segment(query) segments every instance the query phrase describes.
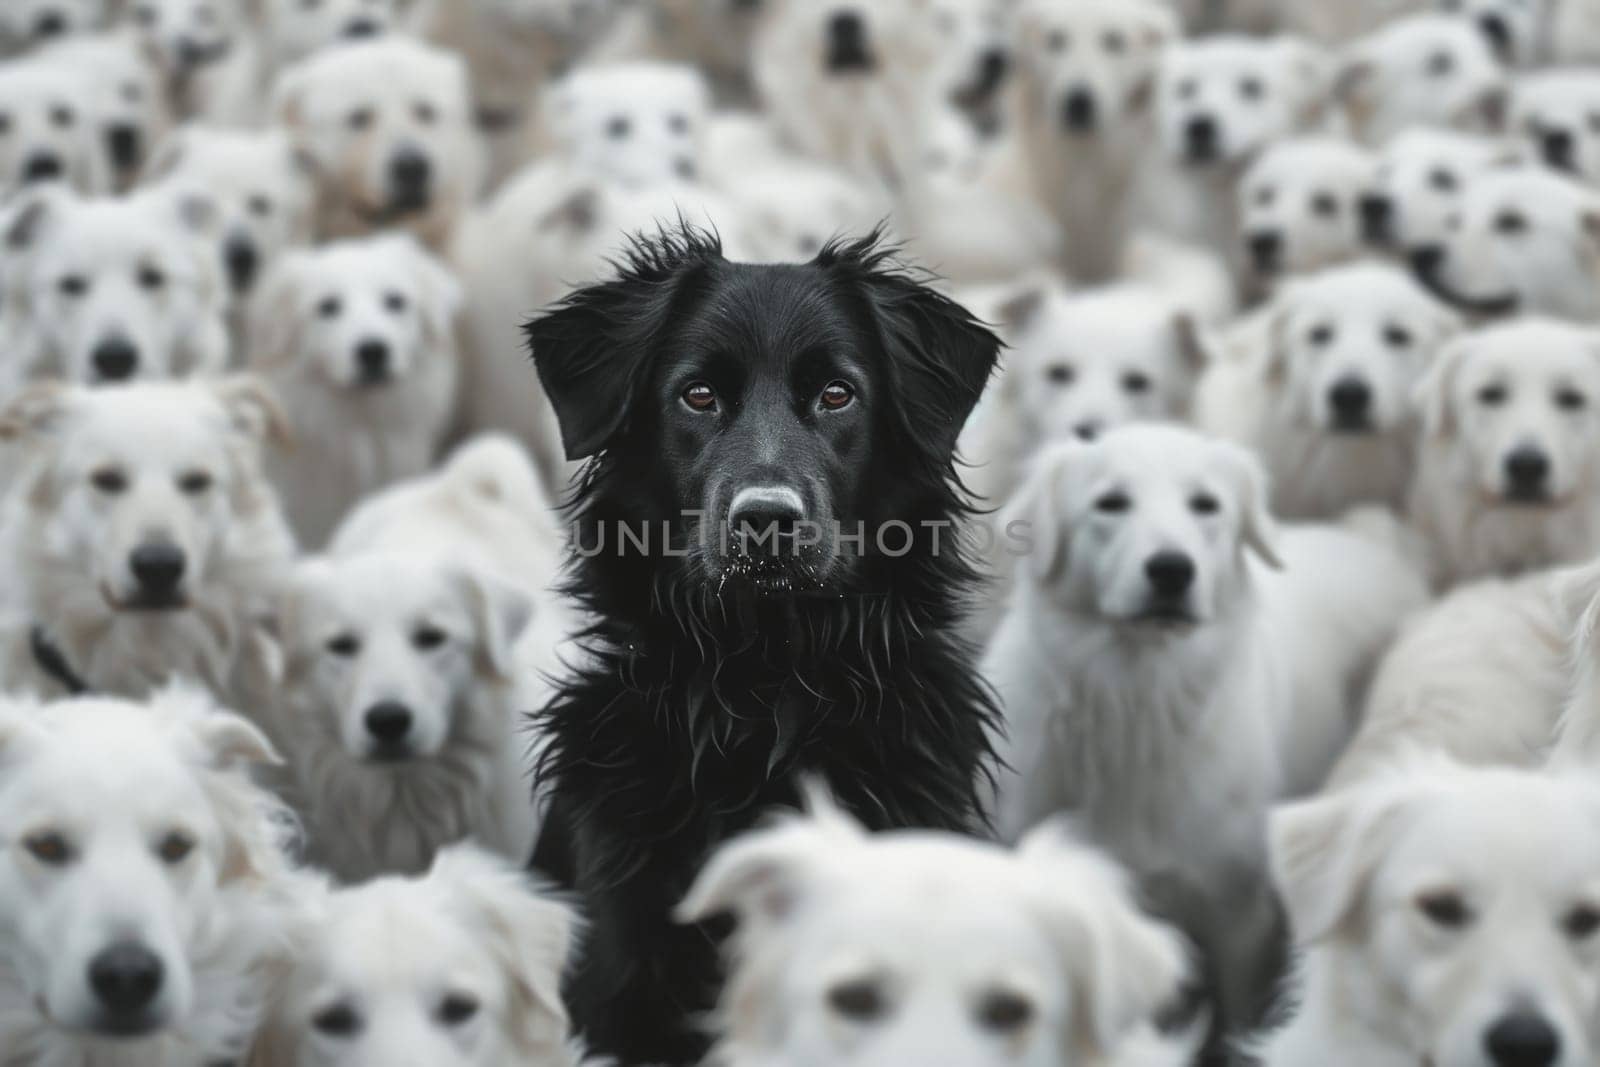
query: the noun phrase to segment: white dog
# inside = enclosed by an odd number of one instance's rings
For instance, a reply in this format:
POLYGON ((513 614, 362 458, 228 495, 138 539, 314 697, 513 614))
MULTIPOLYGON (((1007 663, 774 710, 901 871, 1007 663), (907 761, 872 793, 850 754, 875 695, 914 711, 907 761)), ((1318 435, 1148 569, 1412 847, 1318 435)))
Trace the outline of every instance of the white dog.
POLYGON ((1600 73, 1585 68, 1528 74, 1515 83, 1511 99, 1509 130, 1528 144, 1531 150, 1549 166, 1581 178, 1592 186, 1600 186, 1600 73))
POLYGON ((544 141, 578 168, 633 187, 674 180, 693 181, 701 174, 704 164, 704 145, 710 113, 710 94, 704 78, 692 67, 645 63, 582 66, 558 82, 543 98, 544 141))
POLYGON ((0 10, 0 55, 23 51, 70 37, 89 33, 103 25, 109 13, 108 0, 9 0, 4 10, 0 10))
POLYGON ((1361 204, 1363 234, 1374 246, 1408 256, 1417 249, 1440 243, 1448 234, 1449 220, 1458 208, 1463 190, 1476 175, 1509 158, 1506 149, 1495 141, 1480 136, 1429 127, 1415 127, 1394 136, 1382 150, 1372 189, 1361 204))
POLYGON ((1061 229, 1067 274, 1083 283, 1105 281, 1121 268, 1125 246, 1134 223, 1136 180, 1153 128, 1156 70, 1165 47, 1178 37, 1178 25, 1170 10, 1152 0, 1090 0, 1065 6, 1045 0, 1027 0, 1018 14, 1020 85, 1016 93, 1015 133, 1030 183, 1061 229))
POLYGON ((32 183, 62 181, 83 194, 98 194, 110 191, 111 173, 98 125, 94 87, 85 73, 57 62, 32 61, 9 61, 0 66, 0 195, 9 195, 32 183))
POLYGON ((219 124, 251 124, 261 112, 259 33, 254 18, 255 0, 130 0, 129 17, 145 54, 153 58, 167 89, 168 102, 179 119, 198 119, 219 124))
POLYGON ((1146 425, 1118 428, 1091 443, 1069 443, 1044 451, 1004 517, 1021 550, 1014 603, 984 657, 982 671, 1000 693, 1008 726, 997 823, 1008 837, 1056 811, 1072 811, 1090 835, 1132 869, 1161 907, 1201 945, 1224 1029, 1252 1024, 1265 994, 1275 916, 1265 877, 1265 815, 1272 799, 1316 787, 1356 721, 1351 700, 1403 615, 1427 600, 1424 583, 1393 543, 1395 531, 1308 527, 1280 536, 1267 512, 1265 473, 1245 449, 1177 427, 1146 425))
POLYGON ((1526 320, 1459 338, 1440 353, 1416 391, 1425 424, 1411 506, 1412 521, 1429 542, 1437 580, 1447 585, 1475 577, 1510 574, 1589 559, 1600 547, 1600 333, 1553 321, 1526 320))
POLYGON ((92 113, 115 186, 123 190, 134 185, 148 156, 167 131, 172 120, 165 91, 158 72, 132 35, 120 31, 88 36, 75 36, 61 40, 38 52, 40 62, 63 65, 91 83, 92 113))
POLYGON ((258 730, 194 693, 168 690, 145 706, 104 698, 0 707, 0 833, 9 845, 0 856, 0 1063, 10 1067, 207 1067, 241 1057, 266 1004, 265 971, 276 953, 288 907, 285 829, 293 824, 275 800, 249 781, 250 768, 277 760, 258 730))
POLYGON ((1295 1016, 1258 1050, 1265 1067, 1416 1067, 1417 1063, 1446 1067, 1582 1067, 1600 1054, 1600 792, 1593 779, 1501 769, 1485 770, 1426 763, 1403 768, 1365 787, 1286 807, 1272 818, 1273 866, 1303 958, 1295 1016))
POLYGON ((212 217, 210 201, 149 195, 136 198, 82 199, 59 188, 33 191, 14 207, 4 241, 17 279, 9 283, 21 298, 16 320, 23 337, 14 358, 30 371, 87 383, 115 382, 221 371, 227 358, 226 295, 213 249, 201 238, 212 217))
POLYGON ((247 1066, 252 1067, 398 1067, 403 1064, 451 1067, 576 1067, 577 1058, 570 1049, 559 983, 577 922, 570 908, 540 895, 507 863, 464 844, 442 852, 425 876, 409 879, 388 876, 359 887, 324 891, 311 897, 289 926, 294 962, 280 980, 280 992, 247 1066))
POLYGON ((401 26, 405 12, 413 5, 410 0, 258 0, 264 65, 268 71, 279 71, 317 52, 342 42, 380 36, 401 26))
MULTIPOLYGON (((1554 49, 1548 35, 1554 12, 1561 0, 1435 0, 1435 7, 1448 14, 1463 17, 1475 24, 1502 63, 1518 67, 1531 67, 1545 59, 1554 49)), ((1576 0, 1575 6, 1583 7, 1586 0, 1576 0)))
POLYGON ((725 1067, 783 1064, 793 1067, 906 1067, 948 1062, 966 1067, 1123 1065, 1129 1039, 1175 999, 1187 968, 1182 939, 1140 912, 1120 869, 1055 826, 1036 831, 1015 851, 950 835, 908 831, 871 835, 831 805, 814 799, 812 813, 739 837, 712 856, 677 912, 682 921, 701 921, 727 912, 737 916, 729 979, 718 1016, 722 1036, 709 1062, 725 1067))
POLYGON ((472 123, 472 104, 467 67, 461 57, 395 35, 321 51, 284 72, 274 85, 272 110, 275 120, 289 130, 295 145, 316 171, 318 232, 322 238, 360 235, 392 226, 404 226, 435 249, 446 247, 459 218, 477 196, 482 178, 482 148, 472 123))
POLYGON ((1377 148, 1401 130, 1414 125, 1437 125, 1475 133, 1496 133, 1505 115, 1507 87, 1505 74, 1482 35, 1469 21, 1444 15, 1424 14, 1396 20, 1350 46, 1338 78, 1337 91, 1357 138, 1377 148))
POLYGON ((1531 167, 1489 170, 1476 177, 1467 188, 1443 240, 1412 253, 1417 274, 1440 295, 1468 313, 1489 318, 1518 312, 1600 322, 1600 194, 1561 175, 1531 167))
POLYGON ((1346 141, 1332 138, 1297 138, 1269 147, 1243 175, 1239 188, 1240 238, 1258 290, 1266 290, 1275 279, 1337 265, 1359 256, 1363 248, 1361 201, 1372 182, 1377 165, 1374 155, 1346 141))
POLYGON ((284 405, 291 429, 289 442, 269 455, 269 469, 302 544, 320 546, 352 502, 394 481, 422 474, 431 465, 454 413, 458 372, 454 325, 462 304, 461 288, 449 270, 408 235, 396 234, 333 243, 284 255, 263 282, 252 303, 248 332, 249 366, 271 384, 284 405))
POLYGON ((1398 268, 1366 262, 1332 269, 1287 283, 1263 313, 1265 322, 1242 324, 1206 370, 1196 401, 1196 421, 1209 431, 1250 446, 1262 458, 1270 477, 1274 513, 1287 518, 1332 518, 1361 503, 1382 504, 1398 510, 1404 508, 1417 462, 1418 421, 1413 414, 1412 391, 1441 348, 1461 328, 1456 316, 1398 268))
POLYGON ((269 589, 287 567, 293 543, 259 463, 261 444, 278 426, 275 406, 254 379, 228 379, 205 383, 146 383, 91 390, 44 383, 23 392, 0 416, 0 438, 19 449, 0 534, 16 585, 8 593, 3 675, 9 688, 55 692, 88 691, 140 695, 175 675, 195 680, 244 707, 255 707, 265 662, 258 625, 269 589))
POLYGON ((280 131, 240 131, 190 124, 180 127, 157 150, 148 167, 146 180, 208 199, 216 211, 207 228, 217 232, 219 258, 236 310, 277 257, 289 248, 309 243, 312 235, 314 183, 302 160, 298 157, 287 135, 280 131))

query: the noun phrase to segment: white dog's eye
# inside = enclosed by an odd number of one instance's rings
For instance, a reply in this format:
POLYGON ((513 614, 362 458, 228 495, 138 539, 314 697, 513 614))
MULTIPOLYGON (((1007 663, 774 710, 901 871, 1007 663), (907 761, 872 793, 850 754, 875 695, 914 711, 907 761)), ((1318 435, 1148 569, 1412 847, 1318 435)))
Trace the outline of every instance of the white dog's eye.
POLYGON ((414 115, 418 122, 424 125, 431 125, 436 122, 438 115, 438 109, 429 101, 418 101, 413 108, 414 115))
POLYGON ((1591 131, 1600 135, 1600 111, 1589 113, 1588 120, 1588 125, 1591 131))
POLYGON ((1575 940, 1586 940, 1600 930, 1600 908, 1589 904, 1579 904, 1569 911, 1562 921, 1563 928, 1567 935, 1575 940))
POLYGON ((316 312, 322 319, 330 319, 338 316, 342 310, 342 301, 336 296, 327 296, 317 304, 316 312))
POLYGON ((1047 48, 1052 52, 1063 53, 1070 47, 1071 39, 1069 34, 1062 30, 1054 30, 1048 36, 1046 42, 1047 48))
POLYGON ((1456 892, 1446 890, 1422 895, 1417 900, 1417 907, 1430 921, 1441 927, 1449 929, 1459 929, 1467 925, 1472 919, 1471 913, 1462 897, 1456 892))
POLYGON ((1269 207, 1274 203, 1276 196, 1275 190, 1270 187, 1263 187, 1255 192, 1253 199, 1256 206, 1264 208, 1269 207))
POLYGON ((195 470, 183 474, 179 479, 178 484, 181 491, 189 496, 197 496, 205 493, 211 489, 214 480, 212 475, 207 471, 201 470, 195 470))
POLYGON ((480 1005, 476 998, 468 994, 457 993, 446 996, 439 1006, 438 1017, 446 1026, 459 1026, 469 1021, 478 1013, 480 1005))
POLYGON ((843 983, 830 989, 827 995, 828 1003, 837 1014, 859 1023, 869 1023, 880 1019, 887 1012, 887 1003, 882 991, 876 983, 870 980, 856 980, 843 983))
POLYGON ((1239 83, 1239 92, 1243 99, 1250 101, 1260 100, 1264 96, 1265 90, 1263 82, 1257 77, 1247 77, 1239 83))
POLYGON ((1108 514, 1118 514, 1127 512, 1132 507, 1132 502, 1129 496, 1121 491, 1117 490, 1105 494, 1096 500, 1094 506, 1097 511, 1108 514))
POLYGON ((1566 411, 1578 411, 1584 409, 1587 405, 1587 398, 1583 393, 1571 388, 1564 388, 1557 391, 1554 398, 1557 407, 1566 411))
POLYGON ((31 835, 25 839, 24 846, 35 859, 44 864, 51 866, 62 866, 71 861, 71 848, 63 835, 53 831, 46 831, 31 835))
POLYGON ((441 647, 449 637, 445 631, 435 626, 425 625, 416 630, 412 636, 412 641, 415 648, 422 651, 429 651, 441 647))
POLYGON ((985 1028, 1002 1032, 1016 1031, 1027 1025, 1033 1019, 1034 1011, 1032 1003, 1021 994, 1009 991, 996 991, 986 995, 980 1003, 978 1010, 978 1020, 985 1028))
POLYGON ((1322 324, 1313 328, 1308 334, 1308 340, 1314 347, 1325 347, 1334 340, 1336 332, 1332 325, 1322 324))
POLYGON ((1453 72, 1455 65, 1454 57, 1448 52, 1440 51, 1431 55, 1427 61, 1426 68, 1427 74, 1432 77, 1444 77, 1453 72))
POLYGON ((1138 395, 1148 393, 1152 386, 1152 382, 1149 376, 1141 372, 1128 372, 1122 377, 1121 382, 1123 389, 1130 394, 1138 395))
POLYGON ((631 131, 631 120, 626 116, 619 115, 613 117, 607 122, 606 129, 607 136, 615 140, 625 139, 631 131))
POLYGON ((143 88, 139 85, 134 83, 125 83, 120 90, 120 96, 124 102, 132 104, 142 103, 144 96, 143 88))
POLYGON ((90 476, 90 482, 97 490, 108 495, 115 495, 124 492, 128 487, 129 481, 125 472, 118 468, 112 467, 107 467, 94 470, 90 476))
POLYGON ((1338 216, 1340 209, 1339 200, 1330 193, 1317 193, 1312 199, 1311 206, 1313 213, 1322 218, 1334 218, 1338 216))
POLYGON ((1119 31, 1114 30, 1107 33, 1104 38, 1103 44, 1106 51, 1112 54, 1121 54, 1126 50, 1127 42, 1125 35, 1119 31))
POLYGON ((272 200, 264 194, 254 194, 247 199, 247 208, 249 212, 259 218, 265 218, 271 216, 273 209, 272 200))
POLYGON ((50 116, 52 123, 56 126, 63 129, 71 128, 76 123, 76 113, 70 106, 59 104, 51 109, 50 116))
POLYGON ((1435 191, 1443 193, 1455 193, 1459 187, 1458 178, 1450 171, 1442 168, 1433 170, 1429 176, 1429 184, 1435 191))
POLYGON ((1069 385, 1075 380, 1075 371, 1071 364, 1059 363, 1048 367, 1046 372, 1049 380, 1057 385, 1069 385))
POLYGON ((346 658, 356 655, 360 650, 360 640, 354 634, 340 634, 329 639, 325 644, 327 651, 336 656, 346 658))
POLYGON ((83 275, 71 274, 62 277, 57 284, 57 288, 63 295, 76 298, 85 295, 89 288, 89 282, 83 275))
POLYGON ((195 846, 194 838, 185 832, 174 830, 163 837, 157 849, 159 857, 165 864, 174 865, 180 863, 191 854, 195 846))
POLYGON ((1220 502, 1215 495, 1205 492, 1201 492, 1192 497, 1190 501, 1190 508, 1196 514, 1204 516, 1215 515, 1221 508, 1220 502))
POLYGON ((0 113, 0 137, 10 132, 11 125, 11 119, 9 115, 4 113, 0 113))
POLYGON ((409 307, 409 301, 405 295, 397 291, 390 291, 384 295, 384 305, 387 310, 393 313, 402 313, 409 307))
POLYGON ((137 277, 138 284, 143 288, 150 291, 158 290, 164 287, 166 282, 166 275, 158 268, 146 264, 139 269, 137 277))
POLYGON ((1408 348, 1412 345, 1413 339, 1412 334, 1403 326, 1391 325, 1385 329, 1383 336, 1386 343, 1392 347, 1403 349, 1408 348))
POLYGON ((1496 216, 1494 223, 1494 227, 1497 232, 1506 235, 1520 235, 1528 230, 1528 222, 1526 216, 1517 211, 1505 211, 1496 216))
POLYGON ((157 23, 159 14, 153 5, 141 5, 135 10, 134 15, 136 22, 146 29, 154 27, 157 23))
POLYGON ((322 0, 300 0, 300 6, 302 10, 308 12, 317 10, 321 6, 322 0))
POLYGON ((348 126, 353 130, 360 131, 368 129, 373 123, 375 117, 373 109, 369 107, 361 107, 353 110, 348 114, 346 121, 348 126))
POLYGON ((675 113, 668 116, 667 121, 667 125, 670 132, 681 135, 687 134, 689 127, 689 122, 688 117, 680 113, 675 113))
POLYGON ((1509 398, 1509 391, 1505 386, 1497 384, 1488 384, 1479 389, 1477 393, 1477 399, 1480 404, 1487 407, 1497 407, 1503 405, 1509 398))
POLYGON ((312 1027, 324 1035, 335 1037, 348 1037, 358 1032, 361 1026, 360 1018, 351 1006, 341 1003, 325 1008, 312 1017, 312 1027))

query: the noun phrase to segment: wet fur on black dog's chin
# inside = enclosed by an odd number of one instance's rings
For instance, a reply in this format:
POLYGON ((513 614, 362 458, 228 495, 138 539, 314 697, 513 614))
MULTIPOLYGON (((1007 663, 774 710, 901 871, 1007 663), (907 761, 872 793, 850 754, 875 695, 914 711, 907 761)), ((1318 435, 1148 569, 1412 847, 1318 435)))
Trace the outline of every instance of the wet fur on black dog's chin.
POLYGON ((526 328, 536 367, 557 411, 570 457, 591 457, 567 507, 581 549, 609 522, 669 523, 701 501, 672 499, 677 474, 660 425, 668 418, 648 384, 659 362, 680 355, 684 323, 726 320, 732 332, 757 339, 738 350, 747 374, 759 377, 761 338, 784 337, 783 309, 826 316, 855 342, 875 394, 868 452, 853 469, 855 499, 826 501, 846 523, 902 520, 917 533, 910 552, 834 555, 815 582, 775 590, 728 578, 723 560, 706 552, 576 554, 567 587, 596 620, 585 638, 587 656, 536 720, 548 739, 538 776, 553 798, 533 865, 579 892, 592 931, 567 989, 571 1012, 594 1052, 627 1062, 696 1063, 707 1049, 703 1022, 719 986, 715 929, 674 926, 669 916, 714 848, 780 806, 796 804, 801 776, 819 775, 844 806, 871 827, 978 828, 993 755, 988 737, 998 713, 955 629, 974 575, 946 527, 941 538, 919 522, 953 521, 964 512, 951 460, 956 437, 994 365, 999 342, 962 309, 923 286, 871 238, 828 246, 809 266, 729 264, 714 237, 682 230, 635 245, 616 280, 580 291, 526 328))

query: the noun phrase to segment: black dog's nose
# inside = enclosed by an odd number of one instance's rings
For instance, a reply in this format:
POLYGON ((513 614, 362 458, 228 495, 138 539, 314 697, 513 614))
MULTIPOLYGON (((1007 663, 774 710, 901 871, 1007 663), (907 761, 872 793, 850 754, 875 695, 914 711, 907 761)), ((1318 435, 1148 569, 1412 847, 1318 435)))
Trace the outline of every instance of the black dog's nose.
POLYGON ((130 124, 114 124, 106 130, 107 147, 114 166, 120 170, 128 170, 138 165, 142 152, 142 139, 141 132, 137 127, 130 124))
POLYGON ((358 344, 356 354, 359 371, 362 380, 367 383, 379 383, 387 380, 390 374, 391 350, 387 342, 380 339, 367 339, 358 344))
POLYGON ((1369 385, 1359 378, 1345 377, 1336 381, 1329 390, 1328 399, 1337 427, 1345 429, 1358 429, 1367 427, 1371 407, 1372 395, 1369 385))
POLYGON ((1561 1052, 1560 1036, 1547 1020, 1537 1014, 1521 1014, 1500 1019, 1488 1032, 1485 1039, 1485 1046, 1493 1063, 1498 1067, 1549 1067, 1557 1061, 1561 1052))
POLYGON ((1544 131, 1541 137, 1541 150, 1546 161, 1551 167, 1561 170, 1571 171, 1575 169, 1575 141, 1571 131, 1552 129, 1544 131))
POLYGON ((406 147, 397 151, 390 161, 390 177, 397 199, 412 203, 426 202, 432 174, 431 162, 427 156, 415 148, 406 147))
POLYGON ((386 746, 399 746, 411 731, 414 717, 410 709, 403 704, 393 701, 384 701, 374 705, 365 712, 364 723, 369 734, 379 743, 386 746))
POLYGON ((1148 559, 1145 566, 1146 575, 1153 591, 1160 597, 1170 599, 1179 597, 1186 593, 1192 584, 1196 573, 1194 562, 1187 554, 1169 550, 1159 552, 1148 559))
POLYGON ((1247 241, 1252 261, 1257 271, 1264 274, 1274 272, 1279 268, 1283 246, 1282 235, 1274 231, 1261 231, 1251 235, 1247 241))
POLYGON ((1361 197, 1359 206, 1363 236, 1368 241, 1375 244, 1386 244, 1390 240, 1394 211, 1394 203, 1388 196, 1381 194, 1368 194, 1361 197))
POLYGON ((22 178, 25 183, 54 179, 61 176, 64 168, 59 157, 53 153, 40 152, 31 156, 24 165, 22 178))
POLYGON ((1098 117, 1097 99, 1089 89, 1080 86, 1072 89, 1067 93, 1063 101, 1063 122, 1069 130, 1086 132, 1096 128, 1098 117))
POLYGON ((1504 461, 1505 474, 1508 486, 1515 496, 1537 496, 1543 492, 1550 473, 1550 460, 1544 452, 1532 446, 1522 446, 1511 452, 1504 461))
POLYGON ((90 354, 94 370, 99 378, 106 381, 121 381, 132 377, 137 370, 140 357, 138 347, 124 337, 111 337, 101 341, 90 354))
POLYGON ((229 237, 225 243, 223 252, 225 264, 230 284, 235 292, 243 292, 249 289, 255 278, 259 265, 259 256, 253 241, 243 234, 236 234, 229 237))
POLYGON ((154 543, 138 546, 131 554, 129 560, 130 569, 143 592, 155 595, 169 595, 177 589, 186 569, 186 558, 183 550, 169 543, 154 543))
POLYGON ((35 23, 34 32, 35 36, 40 39, 54 38, 67 32, 69 28, 66 17, 59 11, 49 11, 40 15, 35 23))
POLYGON ((148 949, 135 943, 125 943, 112 946, 96 954, 90 963, 88 976, 91 989, 104 1007, 114 1014, 126 1016, 135 1015, 147 1009, 160 991, 164 976, 164 967, 160 959, 148 949))
POLYGON ((1512 37, 1509 25, 1499 13, 1490 12, 1482 15, 1478 21, 1480 28, 1498 57, 1503 60, 1509 57, 1512 45, 1512 37))
POLYGON ((357 17, 348 22, 343 29, 343 37, 350 39, 362 39, 377 36, 381 31, 382 27, 378 21, 369 17, 357 17))
POLYGON ((805 517, 803 500, 797 491, 786 486, 773 485, 744 488, 735 495, 729 509, 729 521, 733 532, 741 541, 746 549, 763 549, 770 553, 777 549, 779 540, 792 537, 796 532, 796 527, 805 517))
POLYGON ((1219 130, 1215 118, 1207 114, 1191 118, 1185 126, 1185 137, 1188 153, 1192 159, 1202 161, 1212 159, 1217 155, 1219 130))

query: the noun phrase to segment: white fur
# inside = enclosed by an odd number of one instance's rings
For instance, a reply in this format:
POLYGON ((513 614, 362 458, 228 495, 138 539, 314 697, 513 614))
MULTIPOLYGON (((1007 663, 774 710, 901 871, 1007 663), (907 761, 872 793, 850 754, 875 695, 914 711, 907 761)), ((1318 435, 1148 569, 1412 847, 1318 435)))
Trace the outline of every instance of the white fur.
POLYGON ((454 329, 463 298, 460 286, 449 270, 404 233, 340 242, 286 254, 267 277, 253 301, 249 331, 250 367, 275 387, 290 423, 290 441, 269 456, 269 469, 301 542, 320 546, 349 507, 365 495, 395 481, 425 473, 436 456, 455 410, 458 364, 454 329))
POLYGON ((247 723, 195 693, 168 689, 146 706, 99 698, 40 705, 10 704, 0 709, 0 830, 9 846, 0 857, 0 1063, 10 1067, 205 1067, 240 1056, 264 1010, 266 969, 274 960, 288 910, 287 864, 283 849, 288 813, 248 779, 250 767, 277 760, 265 738, 247 723), (93 962, 113 946, 137 946, 157 958, 163 972, 147 1007, 114 1013, 89 981, 93 962), (141 1027, 137 1036, 113 1036, 117 1024, 141 1027), (63 845, 63 861, 41 849, 63 845))
POLYGON ((1600 906, 1600 790, 1592 779, 1421 762, 1363 788, 1288 806, 1272 818, 1273 866, 1303 958, 1295 1017, 1258 1050, 1266 1067, 1417 1067, 1491 1067, 1516 1061, 1571 1067, 1592 1063, 1600 1042, 1600 942, 1592 921, 1600 906), (1532 1047, 1498 1050, 1497 1027, 1513 1021, 1544 1028, 1555 1045, 1548 1058, 1532 1047))
POLYGON ((1505 575, 1587 559, 1600 549, 1600 338, 1593 330, 1535 318, 1459 338, 1438 355, 1416 393, 1425 429, 1411 504, 1411 519, 1428 541, 1437 579, 1446 585, 1479 576, 1505 575), (1541 496, 1520 500, 1513 494, 1509 463, 1518 452, 1543 456, 1549 467, 1541 496))
POLYGON ((1478 133, 1496 132, 1504 116, 1507 87, 1505 74, 1480 31, 1467 20, 1436 14, 1420 14, 1394 21, 1352 45, 1345 53, 1337 90, 1358 139, 1380 148, 1393 135, 1411 125, 1438 125, 1478 133))

